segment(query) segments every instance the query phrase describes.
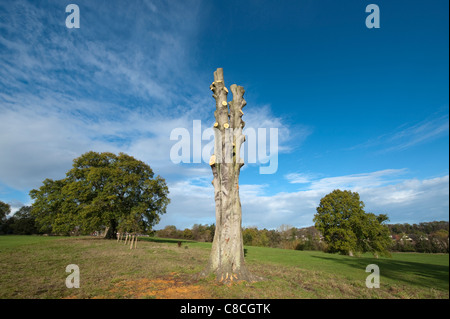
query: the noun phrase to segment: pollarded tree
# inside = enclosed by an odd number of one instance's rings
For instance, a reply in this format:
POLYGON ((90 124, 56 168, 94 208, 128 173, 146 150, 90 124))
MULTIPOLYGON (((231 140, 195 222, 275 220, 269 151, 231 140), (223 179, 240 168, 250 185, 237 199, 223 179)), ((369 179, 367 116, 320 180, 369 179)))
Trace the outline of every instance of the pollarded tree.
POLYGON ((147 231, 159 221, 160 215, 165 213, 169 201, 168 194, 168 189, 163 178, 159 176, 155 177, 151 168, 145 163, 125 154, 102 153, 88 152, 75 159, 71 170, 67 172, 65 179, 56 181, 46 179, 39 190, 31 190, 30 195, 34 200, 32 212, 41 228, 51 226, 53 232, 67 234, 76 227, 83 233, 88 233, 103 228, 108 229, 106 238, 114 238, 118 230, 134 232, 139 231, 147 231))
POLYGON ((243 241, 241 224, 242 218, 241 205, 239 195, 239 178, 240 170, 244 163, 243 159, 239 157, 241 145, 246 140, 242 131, 245 124, 242 120, 243 113, 242 108, 247 104, 243 97, 245 91, 243 87, 234 84, 229 87, 234 97, 231 102, 227 101, 228 90, 225 85, 222 68, 218 68, 214 73, 214 82, 210 85, 216 104, 214 129, 215 133, 215 142, 214 153, 211 157, 210 164, 212 170, 216 209, 216 224, 213 242, 208 267, 203 271, 203 275, 213 273, 219 281, 226 283, 240 280, 253 281, 258 279, 248 271, 244 261, 243 241))
POLYGON ((357 192, 335 190, 321 199, 320 204, 314 217, 315 227, 322 233, 324 240, 328 245, 328 251, 332 253, 338 252, 342 254, 353 255, 353 253, 358 253, 371 252, 375 255, 389 255, 388 249, 391 243, 390 235, 388 227, 382 223, 388 220, 387 215, 382 214, 378 215, 364 212, 364 204, 357 192))

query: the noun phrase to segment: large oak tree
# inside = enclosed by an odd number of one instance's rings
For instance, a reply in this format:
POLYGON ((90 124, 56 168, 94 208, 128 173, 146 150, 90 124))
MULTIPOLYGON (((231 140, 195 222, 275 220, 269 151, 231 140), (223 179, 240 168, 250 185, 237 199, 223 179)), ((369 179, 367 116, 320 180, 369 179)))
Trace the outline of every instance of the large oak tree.
POLYGON ((322 198, 316 213, 314 217, 315 227, 323 234, 324 240, 328 245, 328 251, 332 253, 338 252, 342 254, 352 255, 367 252, 371 252, 375 254, 389 255, 388 248, 391 244, 390 233, 388 227, 383 223, 389 219, 385 214, 376 215, 372 213, 366 213, 364 210, 364 204, 357 192, 335 190, 322 198))
POLYGON ((66 173, 66 178, 59 180, 46 179, 38 190, 34 189, 30 193, 31 198, 34 199, 32 213, 35 217, 41 231, 65 234, 69 233, 75 229, 83 234, 102 229, 108 230, 106 238, 114 238, 117 231, 142 232, 150 230, 160 219, 160 215, 165 213, 169 200, 168 195, 169 191, 164 179, 159 176, 155 177, 153 172, 149 165, 126 154, 100 153, 90 151, 73 160, 73 168, 66 173))

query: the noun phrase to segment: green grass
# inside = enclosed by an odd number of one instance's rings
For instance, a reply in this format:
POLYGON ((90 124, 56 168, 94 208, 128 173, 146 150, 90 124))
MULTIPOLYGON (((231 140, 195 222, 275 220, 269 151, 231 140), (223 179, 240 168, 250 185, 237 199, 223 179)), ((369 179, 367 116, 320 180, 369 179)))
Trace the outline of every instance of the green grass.
POLYGON ((0 250, 5 249, 12 248, 25 245, 40 244, 44 242, 49 240, 53 240, 62 238, 64 237, 52 236, 26 236, 17 235, 13 236, 0 236, 0 250))
POLYGON ((381 278, 385 284, 389 284, 402 283, 419 287, 438 288, 444 290, 449 290, 449 277, 448 273, 449 267, 449 262, 448 255, 409 253, 394 253, 391 258, 374 258, 370 254, 366 254, 361 257, 353 257, 334 254, 328 254, 316 251, 300 251, 258 247, 247 247, 248 251, 247 256, 249 261, 256 262, 263 260, 267 262, 308 270, 320 270, 326 272, 335 274, 350 279, 355 279, 364 280, 370 274, 365 272, 367 265, 372 264, 379 265, 381 278))
POLYGON ((246 247, 246 263, 253 273, 264 278, 258 283, 241 283, 229 286, 216 283, 212 278, 198 278, 197 275, 207 264, 211 244, 184 240, 181 247, 177 246, 178 240, 158 238, 141 238, 135 251, 117 241, 85 237, 0 236, 0 298, 434 298, 449 298, 449 255, 437 254, 394 253, 392 258, 374 258, 370 255, 355 257, 337 255, 314 251, 298 251, 259 247, 246 247), (81 289, 69 289, 65 287, 65 267, 69 264, 76 264, 80 267, 81 289), (366 278, 369 274, 364 271, 369 263, 380 266, 380 289, 368 289, 365 285, 366 278))

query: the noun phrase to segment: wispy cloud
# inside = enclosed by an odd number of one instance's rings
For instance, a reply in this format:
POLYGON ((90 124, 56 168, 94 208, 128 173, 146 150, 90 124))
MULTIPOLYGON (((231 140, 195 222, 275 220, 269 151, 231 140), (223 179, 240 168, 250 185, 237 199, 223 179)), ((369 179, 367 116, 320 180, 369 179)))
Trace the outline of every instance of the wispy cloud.
POLYGON ((39 3, 18 0, 8 3, 1 2, 0 41, 0 111, 3 123, 0 127, 0 182, 16 189, 28 189, 36 186, 46 177, 61 178, 71 165, 72 159, 89 150, 118 152, 123 151, 149 162, 160 171, 173 169, 169 160, 169 137, 171 128, 188 126, 190 118, 198 108, 206 107, 206 103, 193 84, 186 80, 186 67, 190 58, 188 54, 189 41, 195 36, 198 5, 192 1, 171 3, 141 1, 132 6, 119 2, 114 4, 114 11, 107 2, 79 1, 82 25, 79 30, 65 28, 65 5, 59 1, 44 1, 39 3), (105 4, 110 10, 105 11, 105 4))
MULTIPOLYGON (((65 5, 59 1, 36 2, 17 0, 10 3, 1 3, 0 38, 0 110, 3 123, 0 127, 0 182, 11 188, 25 190, 37 187, 44 178, 62 178, 71 165, 74 158, 89 150, 117 152, 125 152, 149 163, 157 173, 178 180, 204 169, 198 166, 184 167, 173 164, 170 159, 170 148, 176 142, 170 141, 170 131, 175 128, 185 128, 192 132, 192 120, 201 120, 205 128, 213 123, 212 99, 208 88, 209 78, 204 87, 199 86, 202 81, 191 81, 200 76, 188 67, 193 59, 191 47, 195 46, 200 3, 195 1, 172 2, 154 1, 137 1, 131 6, 123 2, 79 1, 81 16, 81 28, 76 30, 65 28, 65 5)), ((268 105, 251 107, 244 117, 248 127, 277 127, 280 133, 279 151, 288 150, 292 136, 291 129, 282 118, 275 116, 268 105)), ((305 127, 300 141, 309 134, 305 127)))
POLYGON ((91 97, 98 99, 125 102, 127 97, 139 98, 147 102, 164 104, 179 103, 185 97, 183 87, 191 87, 193 82, 188 80, 187 63, 191 57, 186 49, 195 35, 197 24, 198 5, 194 1, 167 3, 154 3, 150 5, 146 2, 138 1, 132 6, 119 2, 114 3, 114 8, 107 2, 80 1, 82 27, 77 30, 66 28, 64 24, 65 15, 64 4, 59 1, 46 1, 39 3, 18 0, 1 6, 2 15, 0 43, 3 47, 0 59, 2 66, 0 73, 6 94, 25 91, 41 96, 49 92, 68 95, 74 98, 91 97), (180 85, 175 91, 174 84, 180 85), (104 5, 110 9, 105 12, 104 5))
POLYGON ((401 151, 415 146, 424 143, 431 141, 444 136, 448 136, 449 128, 449 119, 448 114, 440 116, 435 116, 413 124, 406 124, 400 127, 396 130, 350 148, 350 150, 365 148, 374 148, 378 149, 378 152, 386 152, 401 151))
POLYGON ((317 175, 316 174, 304 173, 289 173, 291 174, 287 174, 283 177, 288 180, 289 183, 294 184, 308 184, 312 182, 313 180, 317 179, 317 175))
POLYGON ((447 115, 429 120, 423 121, 414 125, 407 127, 400 131, 395 133, 387 139, 388 143, 394 144, 393 146, 387 149, 387 151, 394 150, 402 150, 416 145, 423 142, 429 141, 442 136, 448 135, 449 127, 449 120, 448 115, 447 115))

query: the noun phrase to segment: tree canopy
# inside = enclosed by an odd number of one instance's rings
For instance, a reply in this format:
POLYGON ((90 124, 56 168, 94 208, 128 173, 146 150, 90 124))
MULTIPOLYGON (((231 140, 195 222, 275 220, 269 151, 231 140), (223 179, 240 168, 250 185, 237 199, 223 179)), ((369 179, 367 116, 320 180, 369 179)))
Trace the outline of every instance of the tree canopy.
POLYGON ((34 200, 32 212, 41 231, 68 234, 75 230, 82 233, 87 233, 102 229, 109 229, 108 237, 114 237, 117 230, 133 232, 146 232, 159 222, 161 214, 166 213, 166 208, 170 201, 168 197, 169 191, 164 179, 159 175, 155 177, 153 172, 149 165, 126 154, 100 153, 90 151, 73 160, 73 168, 67 172, 65 178, 60 180, 45 179, 41 188, 30 191, 30 196, 34 200))
POLYGON ((2 234, 6 232, 6 228, 7 217, 8 215, 11 211, 10 205, 2 201, 0 201, 0 234, 2 234))
POLYGON ((328 245, 328 251, 333 253, 338 252, 342 254, 347 254, 352 255, 356 253, 372 252, 376 255, 380 254, 385 255, 389 255, 388 248, 391 243, 390 233, 388 227, 383 224, 389 218, 384 214, 376 215, 372 213, 366 213, 364 210, 364 204, 357 192, 335 190, 322 198, 316 213, 314 217, 315 227, 323 234, 324 240, 328 245))
POLYGON ((10 218, 9 223, 11 229, 14 234, 29 235, 38 233, 35 224, 35 218, 31 214, 32 206, 23 206, 10 218))
POLYGON ((10 205, 1 201, 0 202, 0 222, 6 220, 7 215, 11 212, 10 207, 10 205))

